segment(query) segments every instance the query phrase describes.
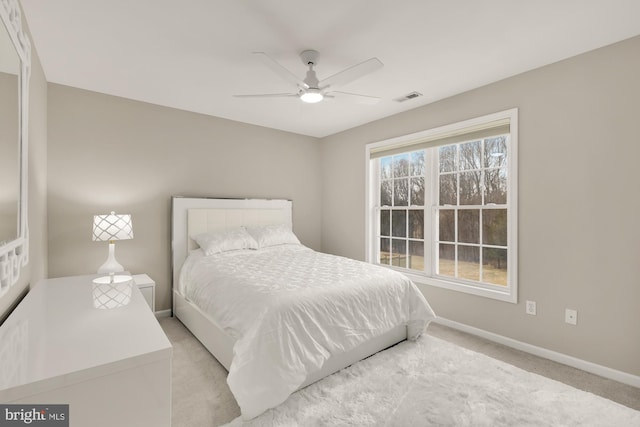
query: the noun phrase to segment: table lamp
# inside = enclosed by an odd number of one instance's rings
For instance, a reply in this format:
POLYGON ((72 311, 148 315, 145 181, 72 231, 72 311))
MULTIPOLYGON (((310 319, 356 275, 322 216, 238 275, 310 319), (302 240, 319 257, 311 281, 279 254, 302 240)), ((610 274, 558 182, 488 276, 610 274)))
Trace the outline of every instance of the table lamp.
MULTIPOLYGON (((121 240, 132 239, 133 235, 131 215, 125 214, 116 214, 112 211, 110 214, 100 215, 94 215, 92 241, 109 241, 108 257, 104 264, 98 269, 98 273, 105 273, 109 274, 109 282, 114 282, 114 273, 125 271, 124 267, 118 263, 115 257, 115 240, 121 240)), ((102 282, 107 278, 99 278, 98 281, 102 282)), ((132 279, 126 275, 128 280, 132 279)))

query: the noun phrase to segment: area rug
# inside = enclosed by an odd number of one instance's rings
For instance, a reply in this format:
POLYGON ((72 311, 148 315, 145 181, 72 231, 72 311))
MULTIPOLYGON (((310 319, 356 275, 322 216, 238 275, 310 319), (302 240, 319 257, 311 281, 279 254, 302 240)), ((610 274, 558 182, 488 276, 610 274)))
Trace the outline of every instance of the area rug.
POLYGON ((294 394, 283 404, 248 422, 237 418, 226 426, 474 426, 640 426, 640 412, 598 396, 529 372, 431 336, 425 335, 415 342, 404 342, 353 365, 294 394))

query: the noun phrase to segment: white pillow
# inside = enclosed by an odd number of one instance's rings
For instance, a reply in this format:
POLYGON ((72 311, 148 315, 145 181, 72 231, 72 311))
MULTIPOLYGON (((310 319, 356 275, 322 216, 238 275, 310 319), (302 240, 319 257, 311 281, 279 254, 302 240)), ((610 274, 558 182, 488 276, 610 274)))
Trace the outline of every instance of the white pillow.
POLYGON ((208 256, 218 253, 229 251, 247 249, 257 249, 258 245, 252 236, 247 233, 247 231, 241 228, 235 229, 203 233, 193 236, 192 237, 204 252, 208 256))
POLYGON ((259 248, 261 248, 285 244, 300 244, 299 240, 288 226, 282 224, 278 225, 272 225, 256 227, 247 227, 245 228, 257 243, 259 248))

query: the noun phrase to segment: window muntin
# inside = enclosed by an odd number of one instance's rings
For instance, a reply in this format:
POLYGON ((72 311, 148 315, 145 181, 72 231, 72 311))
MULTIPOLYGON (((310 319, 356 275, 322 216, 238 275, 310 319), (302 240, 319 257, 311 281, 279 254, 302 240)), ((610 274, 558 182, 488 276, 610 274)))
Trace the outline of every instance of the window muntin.
POLYGON ((367 149, 370 194, 369 199, 374 227, 368 226, 371 245, 367 253, 368 260, 403 270, 416 281, 513 302, 517 302, 517 223, 516 181, 517 143, 517 109, 485 117, 488 121, 499 125, 482 127, 482 118, 444 127, 448 133, 444 145, 434 134, 443 129, 434 130, 369 145, 367 149), (473 130, 465 134, 467 122, 472 122, 473 130))

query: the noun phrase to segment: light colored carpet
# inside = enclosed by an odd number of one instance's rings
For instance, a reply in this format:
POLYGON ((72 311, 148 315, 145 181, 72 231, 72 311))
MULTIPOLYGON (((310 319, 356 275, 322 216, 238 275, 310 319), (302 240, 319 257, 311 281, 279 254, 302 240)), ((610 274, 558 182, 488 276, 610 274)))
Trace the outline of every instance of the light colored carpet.
MULTIPOLYGON (((230 422, 240 415, 240 410, 226 383, 227 372, 217 361, 176 318, 159 318, 161 325, 173 346, 172 393, 172 427, 216 427, 230 422)), ((427 334, 475 351, 535 373, 557 380, 575 387, 604 397, 640 411, 640 389, 620 383, 498 344, 434 323, 428 327, 427 334)))
POLYGON ((237 418, 228 426, 509 426, 640 426, 640 412, 598 396, 524 370, 431 336, 426 335, 415 342, 405 342, 371 357, 314 384, 292 395, 285 403, 246 423, 237 418))
POLYGON ((172 362, 172 427, 215 427, 228 422, 239 416, 240 410, 226 382, 227 372, 199 341, 176 318, 164 318, 159 321, 173 347, 172 362))

